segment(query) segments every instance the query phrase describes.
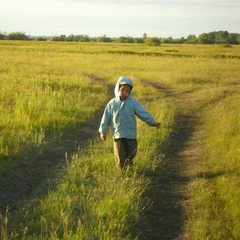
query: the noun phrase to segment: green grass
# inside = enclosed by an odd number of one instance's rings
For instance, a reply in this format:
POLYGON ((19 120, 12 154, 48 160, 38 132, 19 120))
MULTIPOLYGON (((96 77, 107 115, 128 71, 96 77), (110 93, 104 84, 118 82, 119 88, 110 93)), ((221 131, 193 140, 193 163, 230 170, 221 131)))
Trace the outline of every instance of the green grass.
MULTIPOLYGON (((59 139, 61 132, 72 128, 77 125, 87 121, 92 118, 94 112, 101 106, 105 96, 101 93, 105 91, 100 84, 96 83, 93 85, 90 79, 81 75, 63 76, 48 76, 40 78, 40 76, 34 76, 28 77, 29 71, 25 71, 28 73, 18 74, 17 78, 10 73, 10 81, 1 81, 1 108, 0 106, 1 117, 0 121, 1 131, 0 143, 1 163, 5 166, 3 162, 11 161, 11 165, 15 165, 21 159, 27 157, 27 161, 40 153, 50 144, 54 141, 59 139), (96 103, 93 99, 98 96, 101 100, 96 103)), ((0 168, 0 175, 10 174, 2 165, 0 168)), ((19 66, 16 71, 21 68, 19 66)))
POLYGON ((127 75, 133 78, 134 84, 133 96, 145 106, 162 125, 161 130, 151 129, 139 120, 139 147, 134 168, 130 171, 121 174, 116 171, 113 157, 111 135, 105 143, 98 139, 92 139, 88 149, 80 148, 72 158, 66 156, 66 165, 57 176, 51 176, 41 181, 54 182, 42 195, 35 194, 45 187, 43 183, 34 190, 31 198, 16 200, 17 211, 7 210, 1 213, 1 238, 6 239, 131 239, 139 235, 134 227, 150 203, 142 197, 150 182, 145 174, 161 167, 165 147, 179 111, 177 101, 184 101, 178 97, 177 92, 187 93, 189 97, 185 108, 191 108, 191 100, 196 105, 203 122, 202 128, 204 139, 201 146, 202 151, 192 168, 196 172, 189 185, 191 196, 188 206, 184 229, 186 239, 240 239, 239 212, 239 133, 239 55, 239 46, 165 45, 158 47, 149 47, 138 44, 101 44, 1 41, 0 46, 0 115, 0 168, 1 184, 5 183, 12 174, 21 175, 23 167, 30 162, 34 163, 42 153, 51 152, 52 147, 60 142, 62 134, 73 132, 83 124, 93 118, 94 114, 104 107, 113 94, 107 86, 114 84, 120 75, 127 75), (167 86, 176 90, 176 95, 168 96, 164 90, 153 85, 167 86))

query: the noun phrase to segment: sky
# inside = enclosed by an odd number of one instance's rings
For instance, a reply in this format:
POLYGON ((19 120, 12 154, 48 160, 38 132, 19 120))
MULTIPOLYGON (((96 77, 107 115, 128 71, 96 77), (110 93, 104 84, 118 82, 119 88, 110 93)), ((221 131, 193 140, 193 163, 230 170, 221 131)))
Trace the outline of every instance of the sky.
POLYGON ((240 0, 0 0, 0 32, 7 34, 14 32, 21 32, 31 36, 53 36, 68 35, 72 34, 77 35, 87 35, 91 37, 97 37, 105 35, 108 37, 118 37, 123 36, 142 37, 145 32, 148 37, 161 37, 165 38, 170 37, 176 38, 185 37, 192 35, 198 36, 202 33, 225 30, 231 33, 240 33, 240 0))

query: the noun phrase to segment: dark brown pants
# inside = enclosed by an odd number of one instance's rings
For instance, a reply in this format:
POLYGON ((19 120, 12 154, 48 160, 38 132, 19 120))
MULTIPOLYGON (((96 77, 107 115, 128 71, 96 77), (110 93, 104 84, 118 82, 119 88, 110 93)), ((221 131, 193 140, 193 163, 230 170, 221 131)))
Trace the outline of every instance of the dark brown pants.
POLYGON ((121 139, 115 139, 114 142, 114 153, 117 167, 121 169, 124 169, 129 166, 133 166, 133 159, 136 155, 137 151, 137 140, 135 139, 119 138, 121 139))

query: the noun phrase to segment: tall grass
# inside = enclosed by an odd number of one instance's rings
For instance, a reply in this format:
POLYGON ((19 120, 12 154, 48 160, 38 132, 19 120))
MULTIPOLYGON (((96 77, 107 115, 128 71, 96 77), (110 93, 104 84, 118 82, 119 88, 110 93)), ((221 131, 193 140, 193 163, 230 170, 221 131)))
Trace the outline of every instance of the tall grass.
MULTIPOLYGON (((148 47, 140 45, 66 43, 40 42, 19 42, 1 41, 0 46, 0 82, 1 86, 0 103, 0 126, 1 130, 0 143, 0 173, 3 181, 26 162, 33 161, 53 143, 59 140, 62 132, 74 131, 81 123, 85 123, 91 119, 96 111, 100 110, 113 95, 108 92, 107 86, 113 85, 120 75, 128 75, 134 79, 133 95, 163 124, 161 130, 151 129, 139 120, 139 147, 133 170, 122 173, 116 171, 113 157, 111 136, 103 143, 94 138, 88 149, 81 149, 71 158, 66 157, 66 166, 55 180, 54 186, 48 189, 48 194, 40 197, 33 194, 32 199, 28 199, 19 206, 25 206, 13 212, 7 210, 5 216, 1 215, 1 238, 6 239, 132 239, 138 235, 134 226, 141 217, 141 213, 149 205, 141 197, 150 182, 144 175, 161 166, 162 156, 162 147, 172 130, 178 109, 178 102, 182 101, 177 92, 186 93, 190 98, 183 107, 189 111, 193 104, 203 118, 203 128, 205 139, 200 156, 192 167, 197 174, 190 184, 191 188, 191 197, 187 210, 188 214, 185 229, 187 239, 239 239, 239 213, 238 209, 239 195, 239 107, 239 46, 228 48, 222 46, 176 45, 164 45, 160 47, 148 47), (163 88, 153 87, 153 82, 159 86, 165 85, 176 90, 175 94, 166 93, 163 88)), ((53 181, 50 176, 46 181, 53 181)))
POLYGON ((24 48, 26 52, 23 54, 21 49, 17 49, 4 53, 6 48, 1 55, 1 73, 0 82, 1 86, 0 105, 0 112, 1 116, 0 121, 1 132, 0 141, 0 156, 1 160, 0 169, 0 175, 5 176, 13 171, 11 168, 17 169, 18 164, 25 160, 28 161, 42 153, 42 151, 51 145, 53 141, 58 141, 62 132, 66 131, 91 119, 93 115, 106 100, 106 89, 101 84, 94 82, 86 76, 80 70, 76 71, 76 64, 73 65, 63 56, 56 58, 56 52, 50 53, 41 52, 39 48, 37 52, 29 52, 24 48), (94 100, 98 97, 98 101, 94 100))

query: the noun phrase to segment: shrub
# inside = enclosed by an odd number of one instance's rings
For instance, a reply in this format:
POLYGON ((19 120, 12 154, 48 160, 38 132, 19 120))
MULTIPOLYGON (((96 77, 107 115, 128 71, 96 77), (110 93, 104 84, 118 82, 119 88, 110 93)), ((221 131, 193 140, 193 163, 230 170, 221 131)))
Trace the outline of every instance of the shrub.
POLYGON ((154 37, 152 38, 146 38, 145 40, 145 44, 149 46, 159 46, 160 44, 160 40, 158 38, 154 37))

